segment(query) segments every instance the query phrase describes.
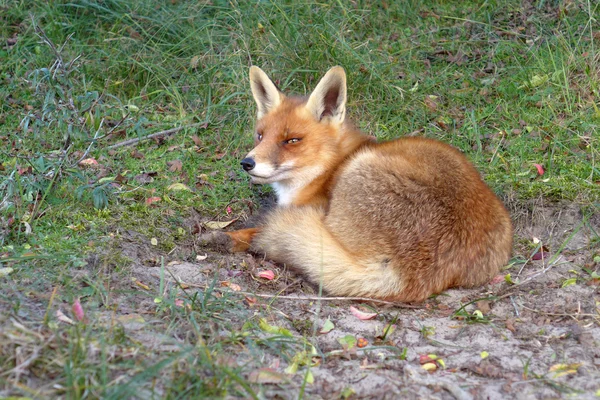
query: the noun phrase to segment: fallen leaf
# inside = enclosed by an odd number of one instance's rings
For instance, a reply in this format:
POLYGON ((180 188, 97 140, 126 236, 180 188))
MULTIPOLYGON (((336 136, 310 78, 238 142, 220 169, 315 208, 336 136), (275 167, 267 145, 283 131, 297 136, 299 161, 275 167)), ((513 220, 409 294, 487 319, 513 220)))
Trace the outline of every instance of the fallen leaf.
POLYGON ((251 372, 248 377, 248 381, 252 383, 275 384, 285 382, 289 380, 286 375, 278 372, 271 368, 261 368, 251 372))
POLYGON ((196 55, 195 57, 194 55, 190 61, 190 68, 194 70, 198 67, 199 60, 199 56, 196 55))
POLYGON ((3 267, 5 268, 0 268, 0 278, 6 277, 14 271, 13 268, 7 267, 3 267))
POLYGON ((504 278, 505 282, 512 285, 516 283, 513 281, 510 273, 509 273, 504 276, 504 278))
POLYGON ((30 174, 34 171, 33 170, 32 166, 25 167, 21 167, 17 166, 18 170, 18 173, 20 176, 30 174))
POLYGON ((151 240, 150 241, 153 246, 157 246, 158 244, 158 242, 156 238, 151 238, 151 240))
POLYGON ((532 256, 532 260, 537 260, 548 259, 550 255, 549 252, 540 249, 532 256))
POLYGON ((475 303, 478 310, 480 310, 482 314, 486 314, 490 312, 491 308, 490 306, 490 302, 487 300, 480 300, 475 303))
POLYGON ((144 154, 140 152, 139 151, 137 148, 135 148, 131 151, 130 156, 133 158, 137 159, 141 159, 145 158, 144 154))
POLYGON ((576 374, 579 367, 580 367, 584 364, 581 363, 575 363, 571 364, 557 364, 553 365, 549 368, 549 372, 551 372, 554 374, 554 378, 557 378, 563 376, 572 374, 576 374))
POLYGON ((544 170, 543 166, 539 164, 536 163, 532 164, 536 167, 537 171, 540 176, 544 174, 545 171, 544 170))
POLYGON ((338 342, 341 344, 344 349, 345 350, 349 350, 356 346, 357 340, 354 336, 350 335, 345 335, 344 337, 340 338, 338 338, 338 342))
POLYGON ((319 333, 324 334, 328 333, 334 329, 335 327, 335 326, 332 321, 328 318, 325 322, 319 333))
POLYGON ((224 287, 229 287, 231 290, 236 291, 241 291, 241 287, 237 284, 226 281, 222 282, 221 281, 221 286, 224 287))
POLYGON ((128 314, 122 315, 117 317, 117 321, 119 321, 124 327, 128 329, 137 328, 141 328, 146 321, 145 320, 142 315, 133 313, 135 314, 128 314))
POLYGON ((180 307, 184 307, 184 303, 182 299, 175 299, 175 306, 180 307))
POLYGON ((512 319, 508 319, 505 321, 505 325, 507 329, 514 333, 516 332, 516 329, 514 325, 514 320, 512 319))
POLYGON ((294 355, 289 365, 284 371, 288 374, 294 374, 297 372, 299 365, 314 365, 313 360, 312 362, 313 357, 317 355, 316 349, 311 345, 311 351, 300 351, 294 355))
POLYGON ((257 275, 258 277, 263 278, 269 280, 273 280, 275 276, 275 274, 270 270, 263 270, 265 271, 260 271, 257 275))
POLYGON ((422 364, 427 364, 425 363, 433 362, 438 359, 437 355, 433 354, 426 354, 428 355, 423 354, 421 355, 419 355, 419 363, 422 364))
POLYGON ((141 282, 134 278, 134 282, 137 286, 141 287, 141 288, 149 291, 150 289, 151 288, 147 285, 141 282))
POLYGON ((204 223, 203 225, 208 229, 216 230, 218 229, 222 229, 228 226, 232 223, 236 221, 238 219, 232 219, 234 220, 226 221, 209 221, 204 223))
POLYGON ((548 81, 549 77, 546 73, 545 75, 534 75, 529 82, 530 86, 533 87, 537 87, 542 85, 543 84, 548 81))
POLYGON ((577 278, 570 278, 568 279, 567 279, 562 283, 561 288, 563 288, 568 286, 575 285, 577 282, 577 278))
POLYGON ((182 164, 181 160, 177 159, 176 160, 168 161, 167 160, 167 164, 169 167, 169 171, 174 172, 178 172, 182 170, 182 164))
POLYGON ((172 191, 191 191, 191 189, 186 185, 182 183, 175 183, 168 186, 167 190, 172 191))
POLYGON ((59 321, 63 322, 73 325, 76 323, 73 320, 68 317, 60 310, 60 309, 56 311, 56 316, 59 321))
POLYGON ((377 315, 377 313, 370 313, 361 311, 356 308, 352 306, 351 305, 350 310, 354 316, 355 316, 361 320, 369 320, 375 318, 377 315))
POLYGON ((202 142, 200 138, 196 135, 193 135, 191 138, 193 141, 195 145, 200 147, 202 146, 202 142))
POLYGON ((314 377, 312 371, 309 369, 306 373, 305 378, 305 382, 308 384, 314 384, 314 377))
POLYGON ((265 318, 260 318, 259 323, 259 328, 265 332, 273 334, 277 334, 289 337, 293 336, 289 330, 281 327, 270 325, 265 318))
POLYGON ((97 161, 93 158, 86 158, 88 159, 81 160, 79 163, 79 165, 86 167, 95 167, 99 165, 97 161))
POLYGON ((209 256, 205 253, 204 255, 196 255, 196 260, 198 261, 202 261, 207 259, 208 257, 209 256))
POLYGON ((428 362, 430 363, 426 363, 421 366, 423 369, 429 372, 433 372, 437 370, 437 364, 434 362, 428 362))
POLYGON ((480 353, 481 359, 486 359, 489 355, 490 354, 486 351, 483 351, 480 353))
POLYGON ((122 184, 127 182, 127 178, 123 175, 119 173, 113 179, 113 181, 117 184, 122 184))
POLYGON ((429 96, 425 96, 424 102, 428 109, 432 112, 433 112, 437 111, 438 105, 436 101, 438 97, 439 96, 431 95, 427 95, 429 96))
POLYGON ((153 182, 153 176, 157 176, 157 172, 150 172, 146 173, 143 173, 135 176, 134 179, 141 184, 144 184, 153 182))
POLYGON ((505 276, 503 275, 497 275, 488 283, 492 285, 498 284, 504 282, 505 278, 505 276))
POLYGON ((151 197, 147 199, 146 198, 145 203, 146 205, 150 205, 156 202, 160 202, 162 200, 161 197, 151 197))

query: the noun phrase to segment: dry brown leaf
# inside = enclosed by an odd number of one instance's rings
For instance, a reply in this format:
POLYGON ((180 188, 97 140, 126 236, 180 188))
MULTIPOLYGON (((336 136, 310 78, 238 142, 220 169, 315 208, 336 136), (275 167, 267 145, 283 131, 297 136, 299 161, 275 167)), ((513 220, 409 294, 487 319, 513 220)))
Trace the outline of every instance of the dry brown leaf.
POLYGON ((192 135, 191 138, 196 146, 201 147, 202 147, 202 142, 200 138, 196 135, 192 135))
POLYGON ((505 325, 507 329, 514 333, 515 331, 516 333, 516 327, 515 329, 514 322, 516 322, 512 319, 508 319, 505 321, 505 325))
POLYGON ((167 160, 167 164, 169 167, 169 171, 174 172, 178 172, 182 170, 182 164, 181 160, 177 159, 176 160, 168 161, 167 160))
POLYGON ((224 221, 209 221, 204 223, 203 225, 208 229, 214 230, 223 229, 231 224, 237 220, 238 219, 232 219, 234 220, 224 221))
POLYGON ((489 313, 491 309, 490 302, 487 300, 480 300, 475 303, 478 310, 480 310, 483 314, 487 314, 489 313))
POLYGON ((138 148, 134 148, 130 154, 131 156, 132 157, 136 159, 143 159, 145 157, 144 154, 143 154, 136 149, 138 148))

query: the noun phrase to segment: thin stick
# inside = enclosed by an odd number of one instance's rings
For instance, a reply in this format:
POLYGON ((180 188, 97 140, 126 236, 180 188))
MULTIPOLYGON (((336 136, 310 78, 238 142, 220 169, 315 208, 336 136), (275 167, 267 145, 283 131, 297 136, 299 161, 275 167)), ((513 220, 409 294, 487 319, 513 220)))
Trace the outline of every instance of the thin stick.
MULTIPOLYGON (((292 300, 303 301, 359 301, 372 302, 394 306, 402 308, 415 309, 423 309, 423 306, 412 305, 404 303, 387 301, 383 300, 363 297, 332 297, 310 296, 287 296, 264 294, 260 294, 248 292, 228 290, 227 293, 232 294, 237 294, 247 296, 251 296, 263 298, 292 300)), ((185 291, 184 285, 190 287, 194 287, 203 289, 207 289, 205 285, 192 284, 179 281, 169 269, 165 268, 167 271, 175 281, 179 288, 185 291)), ((213 289, 223 293, 224 290, 220 288, 215 288, 213 289)), ((284 290, 298 281, 298 280, 287 286, 284 290)))
POLYGON ((525 309, 532 312, 540 314, 549 316, 568 317, 575 319, 576 319, 575 316, 586 317, 598 318, 600 316, 596 314, 580 313, 571 314, 565 313, 552 313, 539 310, 527 307, 528 306, 521 306, 525 309))
POLYGON ((362 297, 331 297, 309 296, 287 296, 263 294, 257 294, 249 292, 237 291, 229 291, 226 293, 238 294, 247 296, 251 296, 263 298, 283 299, 287 300, 310 301, 358 301, 373 302, 383 304, 396 306, 397 307, 413 309, 421 309, 425 307, 402 303, 362 297))
POLYGON ((497 301, 502 299, 513 295, 513 291, 518 288, 522 286, 530 283, 536 278, 540 275, 544 274, 553 267, 559 264, 554 263, 550 263, 547 267, 540 271, 534 273, 522 281, 499 291, 494 297, 493 301, 497 301))
POLYGON ((112 149, 125 146, 129 146, 137 143, 141 141, 147 140, 158 137, 173 134, 181 130, 192 127, 205 124, 205 122, 198 123, 174 128, 158 132, 147 136, 130 139, 112 145, 105 147, 108 149, 112 149))

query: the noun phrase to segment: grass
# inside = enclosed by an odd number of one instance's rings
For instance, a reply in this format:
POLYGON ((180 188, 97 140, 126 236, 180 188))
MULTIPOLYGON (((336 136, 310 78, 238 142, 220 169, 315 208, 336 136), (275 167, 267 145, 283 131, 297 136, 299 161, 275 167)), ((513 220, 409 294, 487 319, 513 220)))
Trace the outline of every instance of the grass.
POLYGON ((253 213, 270 190, 250 187, 237 164, 250 147, 254 109, 247 78, 249 65, 260 65, 284 91, 307 93, 331 65, 344 65, 348 74, 349 114, 364 131, 384 140, 410 134, 429 136, 449 142, 468 154, 497 194, 520 201, 532 198, 580 202, 596 212, 600 199, 599 105, 600 75, 597 31, 598 5, 590 1, 557 2, 553 1, 423 2, 225 2, 90 0, 39 2, 24 0, 0 4, 0 37, 7 38, 0 48, 0 239, 2 266, 13 268, 12 274, 0 278, 0 323, 4 326, 0 348, 0 393, 14 396, 88 398, 223 396, 260 397, 262 386, 247 381, 247 370, 224 355, 239 350, 249 362, 268 355, 290 360, 305 349, 308 340, 264 333, 255 315, 268 315, 272 310, 254 311, 213 287, 185 297, 174 287, 146 290, 130 285, 132 260, 120 243, 138 239, 150 258, 172 253, 195 260, 190 210, 205 219, 227 220, 253 213), (161 344, 152 342, 120 318, 135 311, 126 304, 141 301, 151 313, 138 317, 152 322, 161 344), (91 320, 68 325, 56 320, 56 309, 66 310, 79 297, 91 320), (184 129, 159 141, 143 141, 135 147, 108 148, 113 143, 180 126, 184 129), (100 164, 84 169, 77 161, 92 157, 100 164), (192 190, 172 190, 172 183, 182 183, 192 190), (158 196, 161 201, 148 205, 146 200, 158 196), (535 164, 544 167, 540 176, 535 164))

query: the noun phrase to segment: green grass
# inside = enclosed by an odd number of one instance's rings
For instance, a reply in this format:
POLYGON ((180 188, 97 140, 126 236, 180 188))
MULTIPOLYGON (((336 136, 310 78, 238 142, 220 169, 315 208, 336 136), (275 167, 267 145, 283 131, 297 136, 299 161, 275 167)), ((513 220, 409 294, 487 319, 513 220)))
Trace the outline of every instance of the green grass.
MULTIPOLYGON (((99 321, 66 327, 55 322, 55 306, 68 305, 79 296, 89 313, 108 316, 135 295, 131 289, 114 281, 130 279, 130 260, 116 243, 131 230, 159 240, 156 250, 165 254, 190 241, 191 228, 186 222, 192 208, 207 219, 229 219, 252 213, 268 190, 250 187, 237 163, 250 148, 254 109, 247 78, 249 65, 260 65, 285 92, 307 93, 330 66, 343 65, 348 73, 349 116, 366 132, 384 141, 412 133, 444 140, 465 151, 497 194, 519 200, 541 197, 580 202, 597 210, 600 199, 600 108, 599 32, 594 29, 600 11, 594 2, 517 1, 459 2, 232 2, 89 0, 39 2, 23 0, 0 4, 0 37, 4 38, 0 50, 0 252, 14 272, 0 281, 0 309, 31 325, 25 330, 0 318, 13 332, 11 341, 0 344, 0 363, 6 371, 24 361, 13 356, 18 345, 34 354, 33 369, 42 382, 28 386, 14 374, 0 376, 0 389, 14 396, 119 397, 152 393, 167 397, 240 395, 254 398, 261 389, 245 380, 242 367, 230 367, 218 355, 241 348, 250 360, 265 351, 291 359, 305 343, 268 337, 240 322, 253 317, 237 300, 209 296, 189 300, 190 310, 178 309, 169 298, 156 308, 157 332, 184 338, 175 352, 152 351, 113 325, 99 321), (173 127, 187 127, 161 142, 145 141, 134 147, 108 149, 108 145, 173 127), (49 71, 59 56, 35 34, 36 23, 56 47, 62 46, 63 67, 49 71), (97 159, 102 168, 82 168, 76 163, 84 156, 97 159), (172 191, 170 184, 185 183, 192 191, 172 191), (181 160, 181 170, 169 171, 168 161, 181 160), (140 182, 139 175, 152 172, 152 182, 140 182), (144 201, 157 196, 162 200, 149 207, 144 201), (546 172, 541 177, 533 164, 541 164, 546 172), (218 331, 231 332, 229 337, 214 335, 218 331)), ((148 301, 165 294, 153 292, 148 301)))

